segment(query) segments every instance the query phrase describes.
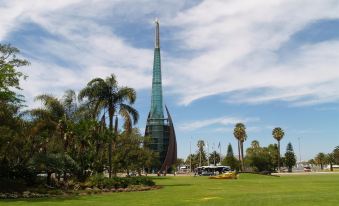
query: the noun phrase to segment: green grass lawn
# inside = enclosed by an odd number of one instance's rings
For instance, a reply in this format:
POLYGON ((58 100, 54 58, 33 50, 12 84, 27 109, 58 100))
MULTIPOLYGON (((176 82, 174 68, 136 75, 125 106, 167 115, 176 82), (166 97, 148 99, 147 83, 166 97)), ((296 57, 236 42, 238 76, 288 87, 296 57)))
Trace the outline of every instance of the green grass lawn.
POLYGON ((163 185, 162 189, 158 190, 139 192, 113 193, 98 195, 80 196, 68 198, 55 198, 32 200, 0 200, 0 205, 32 205, 37 206, 44 205, 48 206, 59 205, 85 206, 122 205, 126 205, 130 206, 139 205, 214 205, 223 206, 228 205, 232 206, 241 205, 253 205, 257 206, 268 205, 272 205, 276 206, 283 205, 303 205, 307 206, 314 205, 339 205, 339 174, 314 175, 273 177, 245 174, 241 174, 239 180, 221 180, 209 179, 205 177, 165 177, 155 178, 158 185, 163 185))

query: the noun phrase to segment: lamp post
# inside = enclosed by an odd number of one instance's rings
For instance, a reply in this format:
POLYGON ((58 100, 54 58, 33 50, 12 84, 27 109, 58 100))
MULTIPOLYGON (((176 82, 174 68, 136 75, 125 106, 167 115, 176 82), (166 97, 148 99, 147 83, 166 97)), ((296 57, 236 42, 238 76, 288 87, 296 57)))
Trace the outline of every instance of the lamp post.
POLYGON ((301 148, 300 141, 300 137, 298 137, 299 147, 299 161, 301 164, 301 148))

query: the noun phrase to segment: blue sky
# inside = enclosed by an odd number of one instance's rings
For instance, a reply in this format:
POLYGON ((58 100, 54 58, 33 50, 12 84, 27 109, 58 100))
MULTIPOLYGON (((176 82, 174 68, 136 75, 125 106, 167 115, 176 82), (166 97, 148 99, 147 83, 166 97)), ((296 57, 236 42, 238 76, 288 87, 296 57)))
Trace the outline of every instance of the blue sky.
POLYGON ((188 156, 190 142, 192 142, 192 151, 196 150, 196 143, 199 138, 208 141, 210 151, 221 142, 223 154, 229 141, 236 151, 236 142, 232 134, 234 124, 240 121, 246 123, 248 136, 245 146, 249 145, 251 141, 257 140, 264 146, 274 142, 271 132, 274 127, 281 126, 285 131, 286 135, 282 141, 282 154, 288 142, 292 142, 299 160, 298 138, 300 138, 302 160, 308 160, 319 152, 330 152, 339 142, 339 6, 339 2, 335 0, 316 0, 311 2, 307 0, 274 0, 270 1, 258 0, 249 1, 245 0, 167 0, 161 1, 131 0, 117 1, 91 0, 62 0, 55 2, 40 0, 31 1, 9 0, 0 0, 0 42, 12 44, 20 49, 24 58, 30 59, 31 65, 23 70, 29 76, 28 80, 22 83, 28 106, 33 108, 40 105, 32 100, 37 94, 48 93, 61 97, 64 91, 69 88, 77 90, 83 88, 88 81, 95 77, 105 77, 112 73, 116 74, 120 84, 131 86, 139 92, 136 106, 141 116, 138 127, 144 130, 147 114, 150 107, 151 82, 154 39, 154 26, 153 21, 157 16, 160 20, 164 100, 169 108, 176 128, 179 158, 188 156))

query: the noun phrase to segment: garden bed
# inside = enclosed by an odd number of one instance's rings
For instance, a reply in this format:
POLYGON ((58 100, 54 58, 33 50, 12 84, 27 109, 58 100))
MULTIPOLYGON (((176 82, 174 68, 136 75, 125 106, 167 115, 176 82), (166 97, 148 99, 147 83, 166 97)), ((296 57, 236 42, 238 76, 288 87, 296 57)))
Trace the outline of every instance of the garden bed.
POLYGON ((84 182, 77 182, 71 180, 65 183, 57 185, 58 186, 53 188, 41 185, 38 185, 34 187, 28 187, 23 189, 18 187, 18 191, 9 190, 0 191, 0 199, 6 199, 29 198, 38 198, 57 197, 70 196, 85 195, 106 193, 119 192, 126 192, 143 191, 159 189, 162 187, 156 186, 154 181, 148 177, 118 177, 108 178, 101 175, 97 175, 90 178, 84 182))

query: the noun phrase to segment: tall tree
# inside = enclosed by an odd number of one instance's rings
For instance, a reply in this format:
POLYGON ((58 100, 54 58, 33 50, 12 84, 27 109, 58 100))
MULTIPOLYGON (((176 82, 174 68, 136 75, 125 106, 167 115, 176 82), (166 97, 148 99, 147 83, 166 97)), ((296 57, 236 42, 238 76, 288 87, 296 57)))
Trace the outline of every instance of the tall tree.
POLYGON ((26 77, 23 73, 17 70, 18 67, 24 66, 30 64, 27 60, 16 58, 20 51, 17 48, 13 47, 9 44, 0 44, 0 104, 6 103, 17 104, 23 101, 20 95, 17 95, 13 89, 21 90, 19 83, 20 79, 23 78, 25 79, 26 77))
POLYGON ((339 146, 336 146, 334 150, 333 151, 335 162, 337 164, 339 164, 339 146))
POLYGON ((320 165, 321 169, 322 170, 323 170, 323 166, 326 162, 326 155, 323 153, 318 153, 315 158, 316 159, 314 159, 317 165, 320 165))
POLYGON ((296 156, 295 156, 292 144, 289 142, 286 149, 285 158, 285 164, 288 168, 288 172, 292 172, 292 168, 296 163, 296 156))
POLYGON ((334 153, 328 153, 325 158, 326 158, 326 163, 330 165, 330 171, 333 171, 333 164, 335 164, 335 157, 334 153))
POLYGON ((246 129, 245 125, 242 123, 237 123, 235 126, 233 134, 234 136, 238 141, 239 159, 241 162, 241 169, 243 172, 244 168, 244 157, 243 146, 244 140, 245 142, 247 138, 246 129))
POLYGON ((221 159, 220 154, 216 151, 211 151, 213 152, 209 154, 209 162, 214 164, 215 165, 219 163, 221 159))
POLYGON ((272 132, 273 138, 277 140, 278 142, 278 169, 280 172, 280 142, 282 138, 283 138, 285 134, 282 128, 278 127, 276 128, 274 128, 272 132))
MULTIPOLYGON (((45 153, 42 157, 41 155, 36 159, 43 162, 48 159, 47 156, 55 158, 61 158, 60 161, 54 161, 54 163, 58 163, 63 162, 63 163, 72 162, 73 160, 68 156, 67 151, 73 133, 68 126, 72 117, 74 116, 75 111, 70 112, 69 107, 71 102, 58 99, 52 95, 48 95, 44 94, 36 97, 36 100, 41 101, 44 107, 40 108, 33 109, 28 112, 33 118, 35 123, 33 129, 36 135, 46 134, 44 136, 47 143, 45 144, 49 146, 48 153, 45 146, 45 153), (51 138, 56 137, 58 138, 51 138)), ((66 180, 66 176, 67 168, 63 166, 63 169, 57 165, 58 166, 48 168, 58 168, 59 171, 63 171, 64 175, 64 180, 66 180)), ((75 93, 68 90, 64 96, 66 100, 71 94, 75 93)), ((50 179, 50 173, 49 171, 47 179, 50 179)))
MULTIPOLYGON (((269 144, 267 148, 268 152, 270 155, 270 159, 271 159, 270 161, 272 165, 273 169, 273 171, 277 171, 276 170, 278 166, 278 158, 279 160, 278 151, 278 145, 276 144, 269 144)), ((280 160, 281 162, 281 157, 280 160)))
POLYGON ((206 154, 204 150, 205 144, 206 143, 202 140, 198 140, 197 147, 198 147, 198 151, 196 152, 198 152, 197 156, 199 159, 199 166, 202 166, 205 162, 206 164, 206 154))
POLYGON ((239 168, 239 162, 234 156, 232 145, 229 142, 227 149, 227 153, 225 158, 223 159, 222 164, 222 165, 229 166, 234 170, 238 170, 239 168))
MULTIPOLYGON (((115 122, 114 131, 113 128, 113 119, 115 115, 119 115, 123 118, 125 131, 131 131, 133 125, 137 123, 139 116, 137 110, 132 107, 136 99, 136 93, 133 88, 125 87, 119 87, 115 77, 112 73, 112 75, 106 78, 105 80, 101 78, 96 78, 90 81, 85 88, 80 91, 79 95, 79 99, 84 101, 85 97, 90 104, 94 104, 94 113, 103 115, 108 114, 109 122, 109 130, 117 137, 118 129, 118 117, 116 117, 115 122)), ((112 175, 112 154, 114 138, 113 136, 109 144, 109 177, 113 176, 112 175)))

